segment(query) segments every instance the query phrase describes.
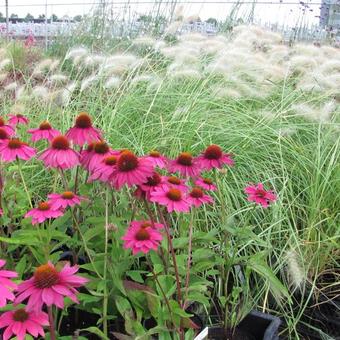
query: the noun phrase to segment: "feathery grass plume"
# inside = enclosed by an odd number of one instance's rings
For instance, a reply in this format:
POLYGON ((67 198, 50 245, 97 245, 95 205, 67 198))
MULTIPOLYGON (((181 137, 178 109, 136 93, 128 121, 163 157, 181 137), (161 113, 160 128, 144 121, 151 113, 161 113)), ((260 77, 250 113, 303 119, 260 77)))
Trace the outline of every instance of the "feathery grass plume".
POLYGON ((205 41, 204 48, 201 49, 201 53, 204 55, 205 54, 215 54, 219 52, 223 49, 226 48, 227 44, 224 42, 220 40, 214 39, 208 39, 205 41))
POLYGON ((4 81, 7 77, 9 75, 6 73, 1 73, 0 76, 0 82, 4 81))
POLYGON ((140 59, 138 59, 135 55, 129 54, 122 54, 118 55, 113 55, 107 58, 103 64, 100 67, 99 73, 101 74, 112 75, 121 75, 126 72, 130 69, 136 67, 137 63, 140 63, 140 59))
POLYGON ((105 56, 97 54, 91 54, 86 57, 85 56, 84 63, 85 65, 91 67, 97 67, 101 65, 101 64, 105 62, 106 58, 105 56))
POLYGON ((54 74, 50 76, 48 80, 49 80, 49 84, 50 83, 53 85, 63 84, 67 82, 69 79, 66 75, 60 74, 54 74))
POLYGON ((6 68, 7 66, 11 64, 11 59, 7 58, 5 60, 4 58, 1 62, 0 60, 0 71, 6 68))
POLYGON ((82 80, 80 87, 80 92, 82 92, 90 87, 99 79, 98 75, 94 74, 96 75, 92 75, 82 80))
POLYGON ((289 64, 290 68, 291 71, 294 72, 298 71, 299 73, 303 73, 308 72, 315 69, 318 65, 315 59, 310 57, 299 55, 301 56, 293 56, 290 60, 289 64))
POLYGON ((286 254, 286 261, 287 265, 286 267, 288 275, 289 282, 291 286, 295 289, 299 289, 304 283, 306 279, 306 276, 304 271, 300 263, 300 259, 298 257, 297 253, 292 249, 290 249, 286 254))
POLYGON ((73 91, 74 92, 78 85, 77 82, 71 82, 63 89, 58 91, 53 94, 52 99, 55 105, 62 107, 65 107, 69 105, 72 95, 73 91))
POLYGON ((178 30, 182 27, 183 23, 182 21, 175 21, 173 22, 169 25, 168 26, 165 30, 165 35, 170 34, 176 34, 178 30))
POLYGON ((184 42, 191 42, 196 43, 201 42, 207 40, 207 37, 200 33, 187 33, 185 34, 184 34, 179 37, 179 41, 184 42))
POLYGON ((4 87, 4 91, 9 92, 11 92, 15 91, 18 87, 18 86, 17 82, 13 82, 9 84, 4 87))
POLYGON ((321 46, 321 49, 325 56, 331 58, 340 59, 340 53, 339 48, 334 47, 327 45, 323 45, 325 46, 321 46))
POLYGON ((142 82, 149 82, 153 80, 154 78, 155 80, 155 76, 150 74, 142 74, 140 75, 139 75, 135 77, 131 80, 131 84, 135 85, 142 82))
POLYGON ((156 51, 160 51, 161 49, 166 47, 166 42, 162 40, 157 40, 154 45, 154 50, 156 51))
POLYGON ((218 85, 220 86, 215 86, 211 88, 211 92, 214 97, 221 98, 237 98, 237 99, 242 97, 242 94, 237 90, 233 88, 226 86, 222 86, 218 85))
POLYGON ((16 90, 15 96, 16 100, 24 100, 29 99, 29 97, 26 90, 26 86, 24 85, 20 85, 22 86, 19 86, 16 90))
POLYGON ((156 41, 153 37, 145 35, 143 35, 138 37, 132 41, 132 45, 139 47, 152 47, 155 45, 156 41))
POLYGON ((320 48, 310 44, 296 44, 292 49, 292 53, 298 55, 306 56, 315 58, 319 56, 322 56, 323 54, 322 50, 320 48))
POLYGON ((108 78, 105 83, 104 86, 104 88, 109 89, 116 88, 114 89, 119 88, 120 82, 121 84, 121 79, 118 77, 113 76, 113 77, 108 78))
POLYGON ((278 136, 282 138, 287 137, 289 137, 297 133, 298 130, 296 128, 292 127, 281 127, 283 128, 279 128, 277 131, 278 136))
POLYGON ((14 104, 11 108, 10 112, 13 114, 24 114, 25 110, 25 106, 24 105, 20 103, 15 103, 17 104, 14 104))
POLYGON ((88 53, 89 53, 87 49, 83 47, 77 47, 70 49, 67 53, 65 57, 66 61, 68 59, 74 60, 77 59, 81 59, 88 55, 88 53))
POLYGON ((46 101, 48 100, 50 95, 49 90, 47 87, 43 86, 35 86, 32 90, 32 94, 35 98, 40 99, 44 100, 42 101, 46 101))
POLYGON ((334 60, 330 59, 332 60, 328 60, 321 65, 320 64, 319 70, 322 74, 327 75, 332 75, 335 73, 340 74, 340 58, 339 60, 333 59, 334 60))
POLYGON ((169 78, 181 80, 182 79, 189 79, 194 80, 194 79, 198 80, 202 78, 202 73, 198 70, 194 68, 190 68, 189 67, 180 69, 177 70, 169 73, 167 74, 171 77, 169 78))
POLYGON ((58 67, 60 63, 60 60, 56 59, 54 59, 50 65, 49 67, 49 71, 51 72, 55 71, 58 67))
POLYGON ((304 103, 296 104, 292 105, 292 110, 298 115, 304 116, 307 119, 313 121, 317 121, 321 123, 329 122, 331 119, 332 114, 336 108, 336 101, 332 100, 328 102, 319 107, 314 107, 304 103))
POLYGON ((35 75, 39 75, 38 76, 50 70, 51 65, 53 64, 53 60, 51 59, 44 59, 36 65, 34 69, 32 74, 35 76, 35 75))
POLYGON ((152 93, 158 89, 158 88, 162 86, 163 80, 161 77, 155 76, 152 81, 151 81, 147 87, 146 92, 150 93, 150 92, 152 93))
POLYGON ((175 58, 177 54, 181 52, 182 50, 183 49, 179 46, 173 45, 175 46, 168 46, 160 49, 160 51, 165 57, 170 58, 175 58))

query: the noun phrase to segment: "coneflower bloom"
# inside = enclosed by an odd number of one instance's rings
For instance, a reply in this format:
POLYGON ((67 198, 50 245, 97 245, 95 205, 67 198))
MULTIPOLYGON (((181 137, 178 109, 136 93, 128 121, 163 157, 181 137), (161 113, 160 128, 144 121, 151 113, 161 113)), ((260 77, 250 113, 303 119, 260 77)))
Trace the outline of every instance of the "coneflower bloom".
POLYGON ((93 146, 93 151, 90 156, 88 160, 87 169, 91 173, 105 157, 110 155, 113 154, 113 150, 111 150, 107 143, 103 141, 98 141, 100 142, 95 142, 93 146))
POLYGON ((213 182, 211 179, 202 177, 200 178, 199 178, 195 181, 195 185, 204 189, 205 190, 211 191, 215 191, 217 188, 217 187, 213 182))
POLYGON ((155 166, 153 167, 164 168, 166 167, 168 163, 168 159, 159 152, 155 150, 152 151, 148 153, 150 154, 143 156, 150 161, 155 166))
POLYGON ((61 194, 55 193, 53 193, 48 195, 49 200, 48 203, 49 204, 51 209, 54 210, 62 210, 68 207, 72 207, 76 205, 80 205, 81 201, 85 200, 85 197, 79 196, 74 193, 71 191, 66 191, 61 194))
POLYGON ((189 194, 188 193, 187 199, 190 203, 196 207, 199 207, 204 204, 208 203, 212 203, 215 201, 214 200, 211 196, 204 194, 203 190, 202 189, 198 187, 194 187, 189 194))
POLYGON ((101 181, 102 182, 109 182, 109 178, 114 174, 117 168, 116 166, 118 157, 114 155, 109 155, 104 158, 95 168, 92 172, 88 182, 91 182, 97 180, 101 181))
MULTIPOLYGON (((18 286, 9 279, 15 278, 19 275, 16 272, 12 271, 4 270, 0 270, 0 308, 5 307, 7 303, 7 301, 14 301, 15 297, 12 291, 16 289, 17 287, 18 286)), ((6 260, 0 260, 0 268, 1 268, 6 264, 6 260)))
POLYGON ((15 135, 15 131, 12 126, 6 124, 4 119, 0 117, 0 128, 6 131, 9 136, 11 136, 15 135))
POLYGON ((20 124, 27 125, 29 123, 29 119, 23 115, 21 114, 9 114, 9 119, 8 121, 10 125, 15 126, 19 125, 20 124))
POLYGON ((88 169, 88 166, 92 156, 94 152, 94 148, 95 142, 90 142, 92 143, 89 143, 86 149, 81 150, 80 155, 80 162, 81 166, 85 169, 88 169))
POLYGON ((263 184, 261 183, 257 183, 259 184, 251 185, 249 186, 244 189, 245 192, 248 196, 248 201, 253 202, 260 205, 265 208, 267 208, 270 203, 276 201, 277 197, 274 193, 273 191, 267 191, 263 188, 263 184))
POLYGON ((56 130, 57 129, 52 128, 51 124, 46 121, 39 125, 39 128, 26 130, 28 133, 32 134, 31 140, 34 142, 44 139, 51 141, 56 137, 61 134, 60 131, 56 130))
POLYGON ((180 190, 185 192, 189 189, 187 185, 186 184, 186 180, 178 178, 179 177, 173 176, 162 176, 162 184, 169 186, 167 187, 172 187, 180 190))
POLYGON ((15 304, 21 303, 28 298, 26 310, 33 311, 40 311, 45 303, 48 307, 54 305, 61 309, 64 309, 64 297, 70 298, 73 302, 78 303, 76 288, 80 287, 87 283, 87 279, 77 275, 73 275, 78 271, 78 266, 71 266, 67 263, 59 272, 51 262, 48 263, 40 266, 35 271, 33 277, 19 284, 17 291, 18 293, 15 304))
POLYGON ((206 149, 198 158, 200 165, 203 170, 210 170, 214 168, 222 168, 224 164, 231 166, 235 165, 234 164, 234 160, 232 158, 232 154, 223 153, 222 149, 217 145, 211 145, 206 148, 206 149))
POLYGON ((162 179, 159 173, 155 172, 154 171, 153 175, 147 178, 147 181, 139 186, 140 189, 145 192, 147 200, 148 199, 150 199, 150 193, 154 190, 160 185, 161 185, 162 179))
POLYGON ((20 140, 16 138, 11 138, 13 139, 3 140, 0 144, 0 155, 1 159, 5 162, 11 162, 17 159, 21 159, 26 161, 32 158, 36 154, 36 150, 20 140))
POLYGON ((26 213, 25 218, 30 217, 32 217, 32 225, 36 224, 41 223, 48 219, 60 217, 60 216, 64 215, 64 212, 60 210, 53 210, 51 206, 51 203, 47 202, 40 202, 37 208, 34 208, 30 210, 26 213))
POLYGON ((199 162, 198 162, 196 158, 193 157, 191 153, 187 152, 183 152, 179 154, 179 155, 176 159, 169 162, 168 168, 169 172, 173 173, 178 172, 183 176, 186 177, 195 177, 199 175, 201 171, 199 162))
POLYGON ((46 149, 38 158, 43 161, 46 167, 58 168, 63 169, 68 169, 73 167, 79 164, 79 154, 69 146, 71 145, 65 136, 60 135, 54 138, 51 143, 50 148, 46 149))
POLYGON ((87 143, 90 143, 95 141, 99 141, 102 139, 100 130, 92 126, 92 121, 90 116, 85 112, 81 112, 77 117, 75 122, 75 126, 71 128, 67 131, 66 136, 68 138, 75 144, 82 146, 87 143))
POLYGON ((152 190, 150 200, 151 201, 167 207, 167 211, 170 213, 174 211, 179 212, 189 212, 191 203, 189 201, 186 195, 186 193, 176 188, 172 188, 165 186, 156 188, 153 192, 152 190))
POLYGON ((145 228, 150 227, 156 229, 163 229, 164 227, 164 225, 160 223, 156 222, 153 222, 149 220, 145 220, 139 221, 135 220, 130 222, 130 227, 141 228, 145 228))
POLYGON ((158 232, 158 231, 147 224, 143 225, 132 225, 132 223, 122 238, 125 242, 123 248, 127 249, 131 248, 134 256, 136 254, 140 252, 147 254, 151 250, 157 250, 160 243, 162 239, 162 234, 158 232))
POLYGON ((26 338, 26 334, 30 334, 36 338, 40 336, 45 337, 43 327, 49 325, 48 315, 42 311, 30 312, 23 308, 11 311, 4 312, 0 317, 0 328, 6 328, 3 333, 3 340, 7 340, 15 336, 17 340, 23 340, 26 338))
POLYGON ((11 139, 10 138, 10 137, 8 133, 2 128, 0 128, 0 144, 5 140, 11 139))
POLYGON ((110 178, 110 180, 114 186, 118 189, 122 188, 125 184, 130 187, 134 185, 140 185, 147 182, 148 177, 151 177, 153 173, 153 166, 150 161, 144 158, 138 158, 132 151, 125 150, 119 155, 117 162, 117 168, 114 174, 110 178))

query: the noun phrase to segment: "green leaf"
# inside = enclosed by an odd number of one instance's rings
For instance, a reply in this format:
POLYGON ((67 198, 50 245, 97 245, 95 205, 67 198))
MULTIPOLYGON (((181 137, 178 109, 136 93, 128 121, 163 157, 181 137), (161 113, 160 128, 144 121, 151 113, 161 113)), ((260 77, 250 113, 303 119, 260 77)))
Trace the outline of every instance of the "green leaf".
POLYGON ((110 340, 109 338, 105 336, 105 335, 99 328, 95 327, 89 327, 85 329, 81 329, 80 331, 86 331, 96 335, 100 337, 101 339, 106 340, 110 340))
POLYGON ((116 296, 115 302, 118 310, 123 317, 126 312, 130 312, 132 309, 132 308, 129 301, 125 298, 121 296, 116 296))
POLYGON ((186 313, 180 306, 177 301, 173 300, 171 300, 170 299, 169 304, 171 308, 171 311, 175 314, 181 317, 187 318, 185 317, 191 317, 192 315, 193 314, 186 313))

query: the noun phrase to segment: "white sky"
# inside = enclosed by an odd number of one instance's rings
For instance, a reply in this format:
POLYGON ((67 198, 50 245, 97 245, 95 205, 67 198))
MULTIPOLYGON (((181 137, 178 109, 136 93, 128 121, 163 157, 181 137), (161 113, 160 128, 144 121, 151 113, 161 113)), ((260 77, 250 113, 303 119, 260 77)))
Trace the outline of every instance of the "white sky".
MULTIPOLYGON (((306 0, 306 3, 311 3, 309 8, 314 11, 307 10, 304 16, 299 3, 300 0, 280 0, 264 0, 259 0, 255 7, 255 20, 261 20, 262 23, 274 23, 294 25, 302 20, 307 23, 318 23, 318 18, 314 17, 319 15, 320 0, 306 0), (268 4, 270 2, 275 4, 268 4)), ((72 17, 78 14, 88 14, 100 0, 9 0, 9 14, 14 13, 19 15, 20 17, 25 16, 28 12, 36 16, 45 13, 47 2, 47 12, 48 18, 53 13, 59 16, 67 15, 72 17)), ((218 19, 225 19, 232 7, 231 0, 188 0, 189 3, 182 2, 177 2, 183 6, 185 16, 198 15, 203 21, 210 17, 214 17, 218 19)), ((146 14, 150 11, 157 9, 157 5, 156 1, 148 0, 106 0, 107 3, 113 4, 114 11, 123 13, 124 9, 128 8, 131 15, 137 14, 146 14)), ((242 5, 239 11, 239 15, 244 16, 248 16, 252 7, 251 0, 242 0, 249 3, 242 5)), ((5 13, 5 0, 0 0, 0 12, 5 13)), ((158 3, 162 2, 161 11, 166 9, 166 3, 170 3, 170 1, 158 0, 158 3)))

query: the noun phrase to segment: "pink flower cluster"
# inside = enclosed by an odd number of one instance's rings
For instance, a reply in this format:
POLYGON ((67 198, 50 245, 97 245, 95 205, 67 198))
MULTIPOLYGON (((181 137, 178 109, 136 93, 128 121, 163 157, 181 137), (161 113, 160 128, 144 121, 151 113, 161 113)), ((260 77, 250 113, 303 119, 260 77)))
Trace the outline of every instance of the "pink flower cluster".
MULTIPOLYGON (((28 301, 27 305, 21 308, 14 307, 14 309, 3 313, 0 317, 0 329, 5 328, 2 339, 7 340, 15 336, 19 340, 24 340, 27 334, 31 334, 34 337, 45 336, 43 327, 48 326, 49 322, 48 315, 42 310, 44 305, 49 306, 55 305, 59 308, 64 308, 64 297, 70 298, 73 302, 78 303, 76 289, 86 284, 88 280, 80 276, 76 275, 79 267, 66 264, 61 270, 57 270, 55 266, 50 262, 38 267, 31 278, 17 285, 10 280, 17 277, 17 273, 12 271, 4 270, 0 270, 0 307, 5 307, 8 301, 14 302, 14 306, 22 303, 26 300, 28 301)), ((6 264, 6 261, 0 259, 0 269, 6 264)))

